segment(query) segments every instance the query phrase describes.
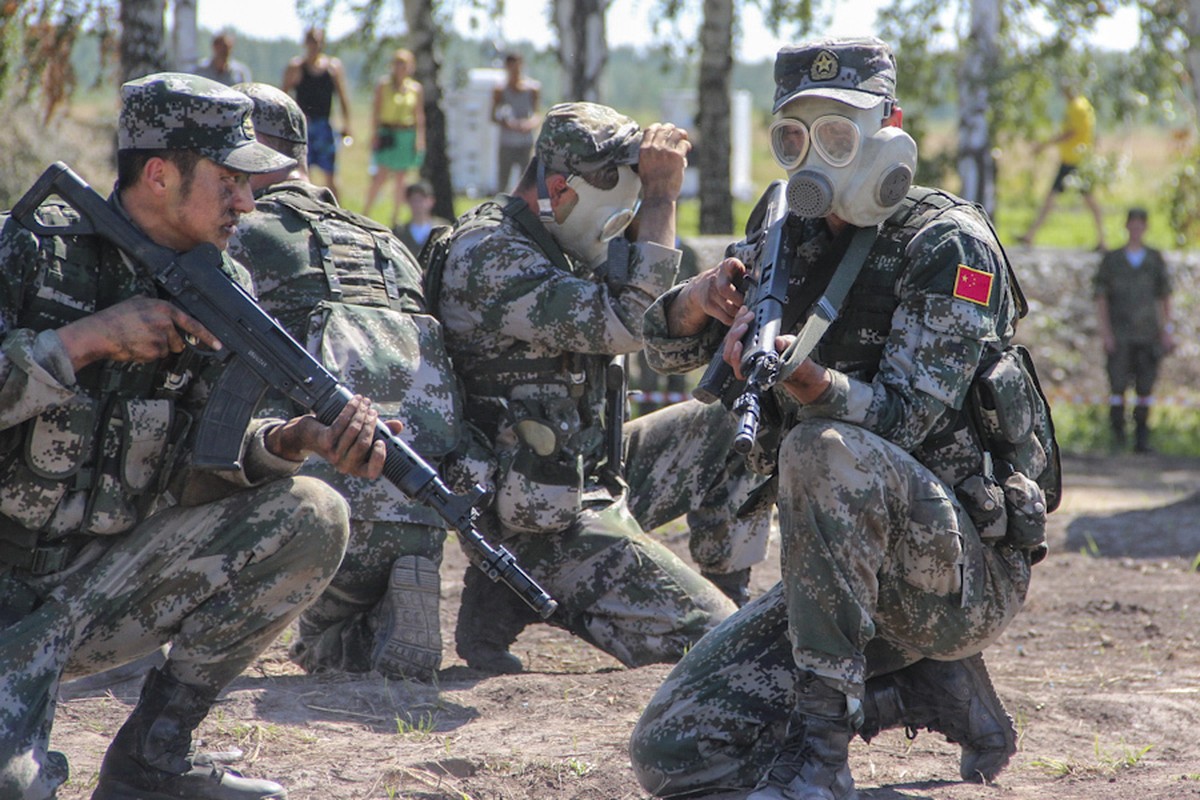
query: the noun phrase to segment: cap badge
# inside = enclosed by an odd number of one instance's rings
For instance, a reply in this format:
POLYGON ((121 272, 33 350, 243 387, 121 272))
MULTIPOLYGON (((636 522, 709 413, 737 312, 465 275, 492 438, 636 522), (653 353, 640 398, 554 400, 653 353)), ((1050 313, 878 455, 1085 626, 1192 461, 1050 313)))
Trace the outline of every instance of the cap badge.
POLYGON ((815 57, 810 67, 810 78, 815 81, 828 81, 838 76, 840 67, 837 56, 829 50, 822 50, 815 57))
POLYGON ((241 128, 247 139, 252 140, 256 139, 256 135, 251 116, 249 113, 243 118, 241 128))

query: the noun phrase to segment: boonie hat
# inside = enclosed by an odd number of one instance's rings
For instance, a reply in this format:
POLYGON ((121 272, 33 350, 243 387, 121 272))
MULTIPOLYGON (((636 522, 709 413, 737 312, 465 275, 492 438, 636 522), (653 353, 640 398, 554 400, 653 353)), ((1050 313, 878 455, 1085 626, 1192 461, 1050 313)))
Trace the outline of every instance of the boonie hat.
POLYGON ((292 97, 276 87, 264 83, 254 82, 245 82, 234 85, 232 88, 250 97, 253 102, 252 121, 257 132, 289 142, 303 144, 307 144, 307 120, 296 102, 292 97))
POLYGON ((884 100, 895 96, 896 82, 896 61, 889 45, 876 37, 861 37, 818 40, 782 48, 777 53, 774 70, 776 87, 773 112, 777 112, 790 101, 802 95, 826 97, 863 109, 874 107, 884 100))
POLYGON ((638 163, 642 135, 642 131, 635 121, 607 106, 583 102, 555 104, 546 114, 536 144, 536 155, 548 171, 569 174, 587 174, 609 166, 630 165, 638 163))
POLYGON ((253 102, 245 95, 215 81, 186 73, 156 73, 123 84, 121 88, 122 104, 118 126, 118 150, 164 149, 169 150, 193 150, 225 167, 245 173, 266 173, 294 166, 295 161, 257 142, 251 117, 253 102))

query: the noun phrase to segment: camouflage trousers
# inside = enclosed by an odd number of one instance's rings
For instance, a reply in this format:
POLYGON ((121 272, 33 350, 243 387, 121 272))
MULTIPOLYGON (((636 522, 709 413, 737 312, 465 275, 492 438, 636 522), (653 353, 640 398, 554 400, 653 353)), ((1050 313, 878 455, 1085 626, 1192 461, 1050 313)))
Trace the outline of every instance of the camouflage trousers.
POLYGON ((503 542, 523 566, 560 604, 560 614, 571 630, 630 667, 675 660, 736 608, 721 592, 645 531, 687 514, 692 525, 693 549, 711 555, 710 564, 747 565, 763 559, 770 522, 769 507, 748 520, 735 520, 737 510, 763 478, 749 473, 730 450, 734 425, 724 408, 690 401, 633 420, 627 428, 627 492, 616 499, 587 506, 567 530, 548 534, 506 532, 503 542))
POLYGON ((422 556, 440 567, 446 530, 413 523, 351 520, 349 543, 341 565, 329 586, 300 616, 298 646, 293 649, 293 656, 307 672, 330 670, 365 673, 373 668, 371 662, 375 633, 370 614, 386 594, 392 565, 397 558, 407 555, 422 556))
POLYGON ((855 425, 818 420, 799 423, 784 439, 779 456, 782 582, 739 611, 688 652, 655 694, 634 730, 630 751, 635 772, 645 789, 661 797, 754 786, 782 746, 799 671, 808 669, 841 686, 848 695, 861 697, 866 677, 896 670, 923 657, 950 660, 975 654, 993 642, 1020 609, 1029 584, 1028 557, 1010 548, 984 545, 951 490, 905 451, 855 425))
POLYGON ((171 649, 165 670, 180 683, 219 691, 243 671, 329 582, 342 556, 348 532, 348 510, 342 498, 324 483, 307 477, 277 481, 199 506, 164 509, 128 533, 92 540, 65 571, 36 579, 11 570, 0 572, 0 591, 7 623, 0 633, 0 797, 46 800, 68 776, 65 756, 47 750, 60 680, 94 673, 134 660, 170 641, 171 649))
POLYGON ((765 559, 770 527, 770 510, 768 506, 740 519, 737 511, 767 478, 749 470, 746 459, 731 449, 738 420, 718 402, 707 405, 690 399, 637 418, 626 425, 626 481, 629 487, 628 508, 646 531, 685 515, 689 532, 689 555, 703 571, 722 574, 747 568, 765 559))

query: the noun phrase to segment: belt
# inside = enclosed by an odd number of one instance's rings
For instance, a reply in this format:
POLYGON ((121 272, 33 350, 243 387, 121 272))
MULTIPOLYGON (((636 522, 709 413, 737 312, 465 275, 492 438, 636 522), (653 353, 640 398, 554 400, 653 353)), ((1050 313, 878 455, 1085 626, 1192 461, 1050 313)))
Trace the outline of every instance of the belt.
POLYGON ((48 544, 41 544, 37 533, 29 530, 0 514, 0 564, 25 571, 34 576, 41 576, 60 571, 65 568, 83 547, 84 542, 77 537, 48 544))

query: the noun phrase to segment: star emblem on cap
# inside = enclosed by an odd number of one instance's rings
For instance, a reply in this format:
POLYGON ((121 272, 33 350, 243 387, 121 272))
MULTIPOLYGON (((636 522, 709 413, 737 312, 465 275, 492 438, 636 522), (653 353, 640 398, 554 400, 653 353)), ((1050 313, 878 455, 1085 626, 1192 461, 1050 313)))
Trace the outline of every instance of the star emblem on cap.
POLYGON ((825 81, 833 79, 838 75, 840 66, 837 56, 829 50, 822 50, 817 54, 812 63, 809 70, 811 79, 815 81, 825 81))

